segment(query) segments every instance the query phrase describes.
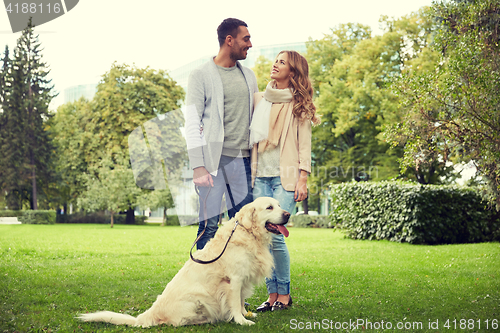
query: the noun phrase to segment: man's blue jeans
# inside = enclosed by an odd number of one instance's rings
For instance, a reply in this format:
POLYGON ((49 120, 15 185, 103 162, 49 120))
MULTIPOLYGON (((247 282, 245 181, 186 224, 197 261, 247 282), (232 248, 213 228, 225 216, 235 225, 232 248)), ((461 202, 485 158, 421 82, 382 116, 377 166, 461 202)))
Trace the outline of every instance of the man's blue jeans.
POLYGON ((222 207, 222 198, 225 193, 226 207, 228 211, 229 218, 234 217, 237 212, 245 205, 253 201, 252 194, 251 179, 250 158, 235 158, 222 155, 221 158, 218 171, 216 176, 212 175, 214 187, 199 187, 199 227, 197 237, 205 230, 204 235, 197 241, 197 250, 203 249, 207 242, 214 237, 218 227, 219 215, 223 212, 222 207), (230 190, 234 203, 234 208, 229 191, 230 190), (206 230, 205 228, 205 220, 207 220, 206 230))

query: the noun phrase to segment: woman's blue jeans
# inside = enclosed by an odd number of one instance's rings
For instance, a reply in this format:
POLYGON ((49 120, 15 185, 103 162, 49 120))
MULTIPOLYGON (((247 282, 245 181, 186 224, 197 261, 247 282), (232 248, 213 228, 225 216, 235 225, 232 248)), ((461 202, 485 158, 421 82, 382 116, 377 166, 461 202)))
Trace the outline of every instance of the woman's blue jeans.
MULTIPOLYGON (((273 256, 275 265, 271 278, 266 278, 266 285, 268 293, 277 293, 281 295, 286 295, 290 293, 290 259, 289 252, 282 234, 278 235, 272 234, 272 242, 270 248, 271 253, 273 256)), ((281 184, 280 176, 276 177, 257 177, 253 189, 253 196, 254 200, 259 197, 271 197, 277 199, 283 209, 292 214, 295 207, 294 191, 286 191, 281 184)))

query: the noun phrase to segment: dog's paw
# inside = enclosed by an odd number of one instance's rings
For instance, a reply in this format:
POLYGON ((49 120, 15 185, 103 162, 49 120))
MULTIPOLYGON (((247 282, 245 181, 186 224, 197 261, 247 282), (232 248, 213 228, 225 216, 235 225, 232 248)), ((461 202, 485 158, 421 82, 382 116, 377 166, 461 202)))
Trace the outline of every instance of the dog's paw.
POLYGON ((242 316, 243 317, 236 319, 238 318, 235 318, 235 322, 241 325, 247 325, 249 326, 255 324, 254 322, 246 319, 242 316))

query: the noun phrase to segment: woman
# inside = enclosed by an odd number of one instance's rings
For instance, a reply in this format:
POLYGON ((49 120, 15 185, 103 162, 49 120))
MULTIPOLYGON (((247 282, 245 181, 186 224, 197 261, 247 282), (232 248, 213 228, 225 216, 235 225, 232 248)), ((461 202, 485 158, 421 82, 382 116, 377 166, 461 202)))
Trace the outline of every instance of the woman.
MULTIPOLYGON (((283 51, 278 54, 272 67, 271 74, 272 81, 267 85, 265 92, 255 94, 255 108, 252 123, 250 127, 252 150, 252 182, 254 199, 264 196, 276 198, 284 210, 293 213, 295 203, 304 200, 307 196, 307 177, 311 170, 311 124, 320 124, 312 99, 313 91, 311 82, 308 76, 308 65, 306 59, 295 51, 283 51)), ((288 250, 282 234, 278 235, 272 234, 271 252, 274 258, 275 267, 271 278, 266 278, 266 284, 269 298, 257 308, 257 312, 273 311, 285 309, 293 303, 290 294, 290 259, 288 250)))

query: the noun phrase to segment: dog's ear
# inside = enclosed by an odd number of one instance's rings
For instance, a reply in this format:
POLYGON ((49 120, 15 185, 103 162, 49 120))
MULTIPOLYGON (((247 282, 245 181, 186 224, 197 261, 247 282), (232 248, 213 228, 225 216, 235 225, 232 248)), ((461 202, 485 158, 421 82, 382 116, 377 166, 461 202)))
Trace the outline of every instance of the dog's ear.
POLYGON ((248 229, 250 229, 257 216, 255 207, 249 206, 244 206, 235 216, 238 222, 244 227, 248 229))

